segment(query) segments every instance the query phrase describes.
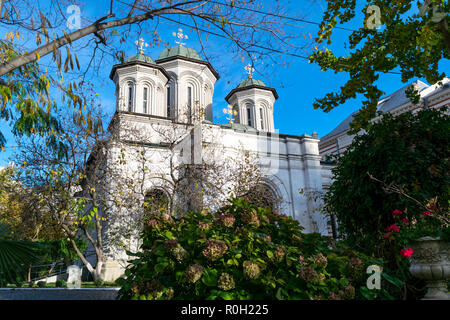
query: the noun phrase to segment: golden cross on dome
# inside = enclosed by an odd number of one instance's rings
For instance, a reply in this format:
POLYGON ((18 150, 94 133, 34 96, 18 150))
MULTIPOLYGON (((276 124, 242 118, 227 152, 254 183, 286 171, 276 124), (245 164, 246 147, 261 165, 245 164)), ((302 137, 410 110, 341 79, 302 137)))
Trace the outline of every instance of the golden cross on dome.
POLYGON ((148 46, 147 42, 146 44, 143 38, 140 38, 138 42, 138 40, 135 41, 136 47, 137 45, 137 50, 139 54, 144 54, 144 46, 146 47, 148 46))
POLYGON ((229 120, 229 123, 233 123, 234 119, 234 116, 238 115, 236 110, 233 110, 233 106, 229 105, 225 108, 223 109, 223 113, 227 114, 228 115, 227 120, 229 120))
POLYGON ((185 45, 183 44, 186 44, 180 41, 183 39, 188 39, 188 36, 182 33, 182 29, 180 28, 179 28, 177 33, 175 32, 173 32, 173 36, 177 37, 179 40, 174 42, 176 42, 179 46, 185 45))
POLYGON ((249 63, 246 67, 245 65, 245 70, 246 70, 248 74, 250 79, 252 78, 252 74, 253 74, 255 70, 251 64, 249 63))

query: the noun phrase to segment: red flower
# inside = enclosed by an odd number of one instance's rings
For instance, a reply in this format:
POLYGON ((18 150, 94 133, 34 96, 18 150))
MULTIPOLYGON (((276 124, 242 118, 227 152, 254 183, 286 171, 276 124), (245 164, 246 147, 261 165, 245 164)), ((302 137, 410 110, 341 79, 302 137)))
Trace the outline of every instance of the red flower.
POLYGON ((400 254, 405 257, 409 257, 408 258, 413 254, 413 250, 412 248, 408 248, 406 249, 402 249, 400 250, 400 254))
POLYGON ((387 228, 387 231, 391 231, 398 232, 400 231, 397 225, 395 224, 393 224, 387 228))
POLYGON ((432 212, 427 210, 428 211, 424 211, 422 214, 425 216, 431 216, 432 214, 432 212))
POLYGON ((406 217, 402 219, 402 222, 405 224, 407 224, 409 221, 408 217, 406 217))
POLYGON ((393 218, 394 217, 397 215, 401 215, 402 213, 402 211, 398 209, 395 209, 392 214, 393 218))

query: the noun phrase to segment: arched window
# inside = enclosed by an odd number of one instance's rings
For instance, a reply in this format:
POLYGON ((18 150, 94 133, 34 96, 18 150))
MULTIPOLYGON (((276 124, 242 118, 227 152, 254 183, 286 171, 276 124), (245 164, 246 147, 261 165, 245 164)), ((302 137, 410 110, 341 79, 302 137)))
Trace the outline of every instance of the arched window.
POLYGON ((132 82, 129 82, 127 88, 127 93, 128 91, 127 98, 127 103, 129 113, 134 111, 134 86, 132 82))
POLYGON ((270 208, 272 211, 277 209, 279 201, 275 193, 272 189, 265 184, 260 183, 247 192, 243 197, 253 204, 259 207, 266 208, 270 208))
POLYGON ((192 88, 193 87, 189 86, 187 88, 187 113, 188 123, 192 123, 192 108, 193 104, 192 95, 192 88))
POLYGON ((258 110, 260 110, 260 124, 261 130, 264 130, 264 112, 262 107, 258 110))
POLYGON ((254 126, 253 115, 252 105, 251 104, 247 104, 246 106, 247 118, 247 125, 252 127, 254 126))
POLYGON ((240 114, 238 105, 234 105, 233 108, 234 116, 233 114, 234 122, 235 123, 240 123, 240 114))
POLYGON ((145 195, 144 200, 144 210, 145 216, 149 216, 166 212, 170 212, 170 200, 166 192, 160 189, 153 189, 145 195))
POLYGON ((171 118, 171 89, 169 85, 167 88, 167 117, 171 118))
POLYGON ((143 113, 147 114, 149 111, 150 91, 148 86, 144 86, 143 91, 143 113))

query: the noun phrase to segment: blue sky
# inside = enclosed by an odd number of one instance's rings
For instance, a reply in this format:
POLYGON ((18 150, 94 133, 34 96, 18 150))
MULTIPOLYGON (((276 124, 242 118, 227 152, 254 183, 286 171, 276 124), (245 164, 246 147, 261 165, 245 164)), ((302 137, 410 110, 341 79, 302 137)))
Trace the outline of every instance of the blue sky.
MULTIPOLYGON (((350 114, 361 107, 361 98, 359 97, 326 113, 320 110, 314 110, 313 105, 314 99, 323 97, 327 93, 338 90, 348 79, 345 74, 336 74, 332 71, 322 72, 317 65, 308 63, 305 59, 284 56, 289 65, 281 64, 275 67, 275 73, 267 74, 258 74, 254 76, 277 90, 279 97, 274 106, 275 128, 281 133, 295 135, 310 134, 315 130, 321 138, 333 129, 350 114)), ((210 61, 222 77, 216 83, 213 101, 214 122, 223 123, 227 121, 221 110, 228 105, 223 98, 247 76, 243 67, 250 61, 243 62, 231 60, 224 51, 223 40, 209 35, 207 52, 214 58, 210 61)), ((94 83, 100 101, 110 117, 115 109, 114 84, 109 78, 109 74, 113 62, 104 63, 98 73, 90 79, 94 83)), ((310 21, 320 22, 326 2, 323 1, 318 5, 309 1, 280 1, 289 8, 289 15, 294 16, 298 15, 310 21)), ((183 28, 185 33, 189 35, 189 39, 185 41, 186 46, 192 47, 200 51, 200 46, 193 31, 188 28, 172 23, 161 21, 159 32, 164 41, 175 45, 175 40, 171 33, 179 27, 183 28)), ((401 82, 400 75, 388 74, 380 76, 377 85, 386 95, 406 85, 401 82)), ((105 10, 104 1, 90 2, 81 1, 81 12, 84 19, 93 20, 105 10)), ((15 143, 14 138, 8 131, 7 124, 2 122, 0 128, 7 138, 7 151, 0 154, 0 166, 6 165, 11 159, 12 150, 15 143)), ((333 43, 329 48, 340 54, 345 54, 344 43, 350 35, 350 31, 334 30, 333 43)), ((318 26, 310 24, 304 24, 298 22, 290 29, 294 32, 309 33, 314 37, 317 33, 318 26)), ((134 55, 136 51, 134 39, 126 39, 124 46, 127 56, 134 55)), ((363 22, 362 13, 344 26, 353 29, 359 28, 363 22)), ((160 46, 155 48, 148 48, 145 53, 156 59, 165 46, 160 46)), ((450 70, 450 61, 443 61, 440 66, 441 72, 450 70)), ((84 56, 80 51, 80 61, 82 65, 88 63, 88 53, 84 56)), ((267 5, 260 10, 266 10, 275 1, 264 1, 267 5)), ((263 71, 260 65, 256 64, 256 69, 263 71)), ((109 123, 109 119, 105 119, 104 123, 109 123)))

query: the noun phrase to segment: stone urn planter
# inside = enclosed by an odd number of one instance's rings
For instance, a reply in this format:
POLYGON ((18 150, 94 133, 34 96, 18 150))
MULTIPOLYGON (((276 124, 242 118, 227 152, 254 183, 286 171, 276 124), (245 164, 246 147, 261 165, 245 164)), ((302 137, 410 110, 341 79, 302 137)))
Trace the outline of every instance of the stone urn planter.
POLYGON ((413 241, 411 245, 413 250, 413 254, 410 259, 410 272, 415 277, 425 280, 427 285, 427 292, 423 300, 450 300, 450 295, 447 289, 447 280, 450 279, 450 243, 439 238, 427 237, 423 237, 413 241))

